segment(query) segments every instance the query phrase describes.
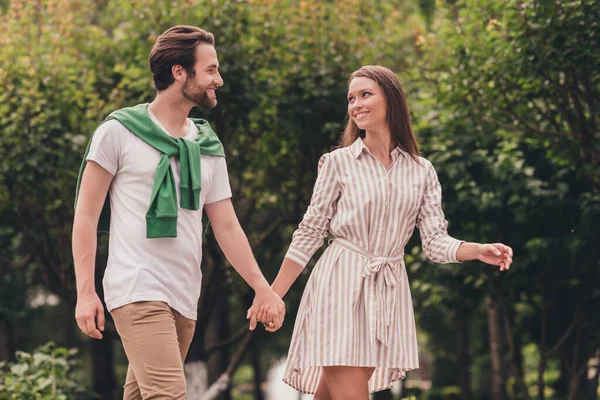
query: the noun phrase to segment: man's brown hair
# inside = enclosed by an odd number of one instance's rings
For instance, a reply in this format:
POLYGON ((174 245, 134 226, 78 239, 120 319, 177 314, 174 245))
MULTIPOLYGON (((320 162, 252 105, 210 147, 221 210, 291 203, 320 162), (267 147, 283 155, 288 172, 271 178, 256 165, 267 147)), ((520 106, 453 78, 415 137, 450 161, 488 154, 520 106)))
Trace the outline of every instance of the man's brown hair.
POLYGON ((156 89, 160 91, 168 88, 175 81, 171 70, 174 65, 181 65, 190 77, 195 77, 195 72, 193 68, 195 63, 195 49, 198 44, 205 43, 215 46, 214 34, 198 27, 183 25, 178 25, 169 29, 159 36, 150 53, 149 58, 150 70, 151 68, 156 89))

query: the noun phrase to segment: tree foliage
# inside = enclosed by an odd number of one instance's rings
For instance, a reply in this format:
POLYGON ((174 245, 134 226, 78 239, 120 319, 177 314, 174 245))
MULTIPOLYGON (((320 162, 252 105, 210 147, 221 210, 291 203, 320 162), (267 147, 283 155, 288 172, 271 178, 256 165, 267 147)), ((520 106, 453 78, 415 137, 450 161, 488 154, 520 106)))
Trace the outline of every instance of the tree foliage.
MULTIPOLYGON (((600 279, 597 234, 600 218, 599 130, 600 94, 599 9, 594 1, 507 0, 411 1, 269 1, 195 0, 173 3, 160 0, 123 0, 76 2, 60 0, 0 1, 0 38, 0 319, 16 323, 28 314, 29 294, 40 285, 74 305, 75 294, 70 240, 74 186, 83 148, 98 123, 113 109, 151 100, 155 94, 147 60, 152 44, 163 31, 175 24, 199 25, 214 33, 225 86, 218 90, 219 106, 212 111, 194 110, 194 115, 208 118, 225 145, 236 210, 268 278, 274 278, 293 232, 309 201, 318 158, 335 144, 344 125, 346 84, 349 74, 363 64, 383 64, 398 72, 407 91, 415 128, 424 153, 435 165, 444 189, 444 207, 452 235, 469 241, 504 241, 515 249, 515 261, 509 273, 501 274, 479 263, 433 267, 424 258, 416 241, 410 243, 406 258, 420 327, 427 339, 425 348, 439 361, 434 385, 450 387, 431 394, 457 392, 456 364, 463 367, 455 339, 459 327, 471 337, 466 350, 474 369, 474 395, 484 398, 489 390, 490 365, 487 334, 488 297, 500 308, 506 349, 511 352, 502 361, 512 368, 508 394, 518 399, 542 393, 559 398, 583 398, 581 374, 590 356, 599 348, 600 295, 594 283, 600 279), (549 368, 561 369, 552 379, 543 373, 549 368), (445 379, 443 365, 451 366, 445 379)), ((238 277, 233 278, 222 255, 209 235, 204 253, 205 276, 198 328, 202 358, 216 348, 201 338, 218 295, 233 293, 225 301, 233 307, 225 315, 234 327, 241 325, 251 293, 238 277)), ((293 319, 310 266, 289 293, 286 326, 261 354, 264 364, 286 352, 293 319)))

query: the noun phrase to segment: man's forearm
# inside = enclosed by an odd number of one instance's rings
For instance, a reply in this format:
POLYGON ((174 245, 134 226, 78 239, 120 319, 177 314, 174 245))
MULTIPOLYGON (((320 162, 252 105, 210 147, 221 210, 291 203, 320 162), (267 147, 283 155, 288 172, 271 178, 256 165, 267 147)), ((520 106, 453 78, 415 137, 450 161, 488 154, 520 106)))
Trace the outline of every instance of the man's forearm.
POLYGON ((238 224, 225 231, 221 232, 215 231, 215 236, 225 256, 232 266, 253 289, 256 292, 262 289, 269 288, 269 285, 261 271, 255 259, 246 236, 241 226, 238 224))
POLYGON ((97 246, 97 237, 96 233, 97 227, 92 218, 81 215, 76 215, 73 226, 72 241, 72 249, 74 261, 77 293, 79 295, 83 293, 95 293, 95 276, 94 272, 95 266, 95 258, 97 246))

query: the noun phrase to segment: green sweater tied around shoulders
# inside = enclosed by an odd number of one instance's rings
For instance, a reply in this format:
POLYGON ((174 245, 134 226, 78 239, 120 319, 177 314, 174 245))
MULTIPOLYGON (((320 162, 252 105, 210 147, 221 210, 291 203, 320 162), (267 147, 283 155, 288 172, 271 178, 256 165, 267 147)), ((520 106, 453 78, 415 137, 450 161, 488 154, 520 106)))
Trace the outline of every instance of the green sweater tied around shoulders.
MULTIPOLYGON (((199 131, 198 136, 192 141, 181 138, 174 138, 168 135, 150 119, 147 108, 149 104, 145 103, 136 106, 120 109, 111 113, 103 122, 116 119, 130 131, 146 143, 162 153, 154 178, 149 208, 146 214, 146 234, 147 238, 177 237, 177 221, 178 211, 176 185, 170 161, 171 157, 178 157, 180 164, 180 206, 185 209, 198 210, 200 203, 201 179, 201 154, 213 156, 225 157, 223 146, 208 122, 202 119, 192 119, 199 131)), ((110 225, 110 204, 108 194, 99 221, 97 230, 108 233, 110 225)), ((76 208, 81 180, 92 140, 90 138, 79 172, 75 202, 76 208)))

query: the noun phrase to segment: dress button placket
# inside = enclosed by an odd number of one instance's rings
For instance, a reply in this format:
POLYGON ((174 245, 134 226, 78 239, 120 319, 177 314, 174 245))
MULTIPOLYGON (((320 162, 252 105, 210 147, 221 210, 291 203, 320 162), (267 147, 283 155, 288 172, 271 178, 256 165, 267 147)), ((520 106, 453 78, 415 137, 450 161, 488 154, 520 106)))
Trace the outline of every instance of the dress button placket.
POLYGON ((389 187, 389 170, 384 172, 385 174, 382 180, 384 185, 385 210, 384 215, 384 220, 383 225, 380 231, 382 235, 380 242, 381 246, 380 252, 384 250, 383 248, 385 244, 385 233, 387 229, 389 209, 389 196, 390 192, 389 187))

